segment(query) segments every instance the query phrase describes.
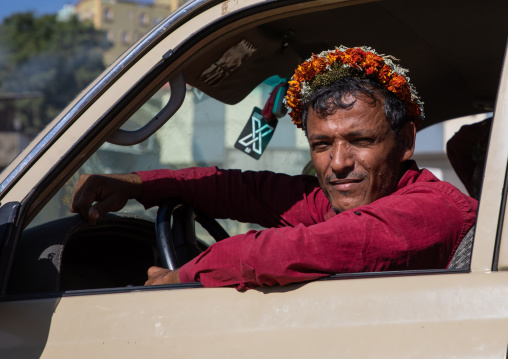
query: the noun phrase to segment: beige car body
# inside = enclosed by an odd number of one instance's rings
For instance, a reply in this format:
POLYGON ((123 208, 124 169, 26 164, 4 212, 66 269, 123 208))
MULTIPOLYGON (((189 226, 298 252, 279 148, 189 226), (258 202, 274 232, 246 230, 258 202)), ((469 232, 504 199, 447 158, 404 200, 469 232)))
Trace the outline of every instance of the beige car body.
MULTIPOLYGON (((180 285, 122 290, 73 292, 41 295, 36 298, 3 296, 0 302, 0 358, 133 358, 148 357, 197 358, 250 358, 357 357, 366 358, 451 357, 508 358, 508 243, 506 205, 506 178, 508 158, 508 66, 505 61, 499 87, 477 222, 470 271, 454 272, 438 271, 403 273, 377 273, 339 276, 331 280, 239 292, 232 288, 193 288, 180 285)), ((154 45, 112 65, 115 80, 95 94, 89 92, 107 76, 107 72, 65 109, 0 176, 2 204, 13 201, 22 203, 20 215, 27 224, 83 162, 94 151, 126 120, 136 107, 154 92, 177 69, 205 44, 238 29, 286 17, 360 3, 368 1, 324 0, 288 3, 237 17, 226 25, 214 29, 188 49, 105 124, 101 116, 122 99, 133 86, 158 63, 168 51, 215 20, 230 16, 263 3, 257 0, 236 0, 220 2, 202 2, 199 14, 186 21, 185 7, 174 17, 173 30, 165 34, 162 28, 154 36, 154 45), (74 107, 85 96, 92 96, 90 102, 77 113, 72 113, 74 107), (76 143, 91 133, 95 134, 69 159, 76 143), (36 162, 28 157, 37 152, 36 162), (117 64, 127 64, 120 71, 117 64), (53 139, 44 145, 44 138, 53 139)))

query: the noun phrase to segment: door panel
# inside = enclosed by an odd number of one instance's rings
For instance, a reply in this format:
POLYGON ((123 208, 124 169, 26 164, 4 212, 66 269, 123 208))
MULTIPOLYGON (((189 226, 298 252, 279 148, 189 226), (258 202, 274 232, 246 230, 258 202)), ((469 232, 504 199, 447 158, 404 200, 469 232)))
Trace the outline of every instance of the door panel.
POLYGON ((238 292, 231 288, 197 288, 144 290, 115 294, 73 296, 54 299, 0 303, 0 343, 0 357, 21 358, 29 349, 45 358, 67 358, 116 357, 135 358, 158 355, 177 358, 272 357, 366 357, 503 357, 506 353, 508 326, 508 274, 499 273, 469 273, 341 280, 326 280, 300 285, 238 292))

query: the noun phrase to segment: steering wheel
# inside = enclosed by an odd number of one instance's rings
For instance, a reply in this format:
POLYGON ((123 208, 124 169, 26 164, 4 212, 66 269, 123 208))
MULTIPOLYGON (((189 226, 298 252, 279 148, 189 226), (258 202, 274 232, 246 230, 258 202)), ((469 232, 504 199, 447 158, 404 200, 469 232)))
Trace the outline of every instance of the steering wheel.
POLYGON ((157 213, 155 225, 156 229, 156 241, 162 266, 171 270, 175 270, 191 260, 202 251, 196 237, 195 230, 195 221, 202 225, 217 242, 230 236, 219 223, 214 219, 201 213, 178 199, 171 199, 160 205, 157 213))

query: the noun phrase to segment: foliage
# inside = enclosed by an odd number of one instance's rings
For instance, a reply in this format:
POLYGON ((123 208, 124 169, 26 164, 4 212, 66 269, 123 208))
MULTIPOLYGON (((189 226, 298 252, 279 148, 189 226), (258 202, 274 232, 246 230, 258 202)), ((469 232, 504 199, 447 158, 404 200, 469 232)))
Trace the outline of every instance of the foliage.
POLYGON ((105 68, 103 61, 103 53, 111 46, 103 32, 94 29, 91 24, 81 23, 75 17, 65 22, 57 21, 55 14, 35 17, 33 13, 19 13, 6 18, 0 25, 0 93, 9 93, 20 94, 30 92, 39 92, 43 96, 37 99, 16 101, 17 112, 27 131, 38 132, 51 120, 90 82, 105 68))

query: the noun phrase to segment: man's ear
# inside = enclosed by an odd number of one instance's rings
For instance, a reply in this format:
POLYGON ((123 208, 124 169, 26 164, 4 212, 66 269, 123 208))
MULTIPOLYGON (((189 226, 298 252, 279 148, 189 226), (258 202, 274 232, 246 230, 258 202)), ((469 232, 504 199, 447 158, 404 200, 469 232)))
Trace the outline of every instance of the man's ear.
POLYGON ((415 146, 416 131, 416 127, 413 122, 409 122, 400 130, 399 135, 398 141, 401 151, 401 155, 400 162, 403 162, 411 158, 414 152, 415 146))

